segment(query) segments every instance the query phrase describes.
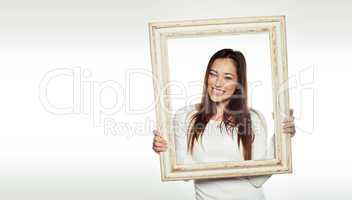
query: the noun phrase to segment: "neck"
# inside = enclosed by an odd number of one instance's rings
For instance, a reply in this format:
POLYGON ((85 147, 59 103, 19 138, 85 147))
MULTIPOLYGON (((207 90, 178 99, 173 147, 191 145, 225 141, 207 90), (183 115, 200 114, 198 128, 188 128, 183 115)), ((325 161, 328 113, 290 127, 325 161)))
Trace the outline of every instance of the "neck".
POLYGON ((217 111, 216 115, 213 117, 216 119, 222 119, 222 118, 225 108, 229 102, 228 101, 226 102, 222 102, 216 103, 216 107, 217 111))

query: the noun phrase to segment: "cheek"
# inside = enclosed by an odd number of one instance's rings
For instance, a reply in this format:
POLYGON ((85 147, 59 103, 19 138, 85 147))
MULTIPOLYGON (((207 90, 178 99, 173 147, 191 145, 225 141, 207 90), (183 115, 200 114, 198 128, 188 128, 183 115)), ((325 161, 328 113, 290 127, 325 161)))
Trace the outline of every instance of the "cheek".
POLYGON ((208 80, 208 83, 213 81, 214 77, 213 79, 212 76, 209 76, 207 80, 208 80))
POLYGON ((207 81, 208 87, 212 86, 214 82, 214 78, 212 78, 209 76, 207 81))
POLYGON ((232 83, 228 83, 225 85, 225 89, 227 94, 231 94, 231 96, 234 92, 236 88, 237 83, 235 82, 230 82, 232 83))

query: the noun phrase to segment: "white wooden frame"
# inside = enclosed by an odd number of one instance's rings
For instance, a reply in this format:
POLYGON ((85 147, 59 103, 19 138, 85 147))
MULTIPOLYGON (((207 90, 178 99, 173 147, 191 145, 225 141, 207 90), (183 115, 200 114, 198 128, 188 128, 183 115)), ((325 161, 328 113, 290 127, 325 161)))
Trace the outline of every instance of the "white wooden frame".
POLYGON ((282 118, 289 115, 289 99, 287 79, 288 76, 285 22, 285 16, 269 16, 267 17, 243 17, 219 19, 189 20, 184 21, 156 22, 149 23, 150 49, 151 53, 152 67, 154 77, 154 93, 156 105, 156 116, 158 128, 168 142, 169 146, 168 150, 160 155, 161 173, 161 179, 164 181, 177 180, 200 179, 249 176, 288 173, 292 173, 291 144, 291 140, 289 134, 282 134, 281 123, 282 118), (164 95, 168 92, 160 93, 162 86, 167 85, 169 78, 169 71, 167 51, 167 40, 171 38, 194 37, 202 37, 212 35, 252 34, 265 32, 269 33, 270 41, 273 101, 274 124, 275 138, 275 159, 256 161, 252 160, 236 162, 206 163, 202 164, 182 165, 176 164, 175 142, 173 137, 174 133, 172 126, 172 116, 162 108, 170 108, 170 100, 164 95))

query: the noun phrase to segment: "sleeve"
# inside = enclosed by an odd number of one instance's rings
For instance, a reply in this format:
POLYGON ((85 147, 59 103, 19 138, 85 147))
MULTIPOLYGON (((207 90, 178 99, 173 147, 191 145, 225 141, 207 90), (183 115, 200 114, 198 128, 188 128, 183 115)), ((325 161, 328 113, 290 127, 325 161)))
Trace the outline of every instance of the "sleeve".
MULTIPOLYGON (((255 136, 254 143, 253 141, 252 148, 252 159, 255 160, 259 160, 270 159, 274 157, 273 153, 274 153, 273 147, 274 148, 275 135, 273 135, 269 142, 269 148, 267 148, 267 128, 265 119, 259 112, 252 110, 251 109, 251 114, 252 128, 254 132, 255 136)), ((259 176, 247 177, 248 180, 253 186, 258 188, 262 186, 271 176, 272 175, 261 175, 259 176)))
POLYGON ((191 155, 188 154, 187 149, 187 138, 188 120, 188 116, 187 116, 189 113, 187 108, 183 108, 181 109, 180 109, 175 113, 173 122, 174 126, 175 140, 176 162, 178 164, 191 164, 192 160, 191 155))

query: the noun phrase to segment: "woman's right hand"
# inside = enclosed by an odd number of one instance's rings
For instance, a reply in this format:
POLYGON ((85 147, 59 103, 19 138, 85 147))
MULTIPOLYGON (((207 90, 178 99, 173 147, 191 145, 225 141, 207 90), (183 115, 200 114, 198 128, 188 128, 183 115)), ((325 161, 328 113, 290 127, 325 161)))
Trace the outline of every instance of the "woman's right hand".
POLYGON ((165 152, 167 148, 167 143, 166 141, 157 130, 155 130, 153 131, 154 135, 153 144, 153 149, 156 153, 165 152))

